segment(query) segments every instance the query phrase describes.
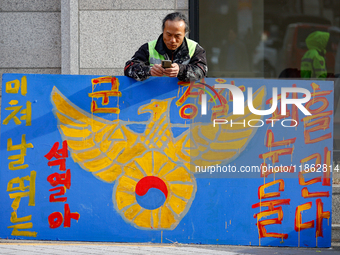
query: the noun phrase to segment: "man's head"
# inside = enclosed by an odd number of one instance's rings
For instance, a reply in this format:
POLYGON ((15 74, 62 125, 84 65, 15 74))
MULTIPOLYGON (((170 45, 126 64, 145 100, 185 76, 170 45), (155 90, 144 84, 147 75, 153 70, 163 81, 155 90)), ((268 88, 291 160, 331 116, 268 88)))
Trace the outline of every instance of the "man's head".
POLYGON ((184 39, 185 35, 189 30, 188 22, 187 21, 186 17, 182 14, 178 12, 174 12, 176 13, 171 13, 166 16, 163 20, 162 28, 163 30, 163 40, 166 46, 169 50, 176 50, 182 43, 184 39))

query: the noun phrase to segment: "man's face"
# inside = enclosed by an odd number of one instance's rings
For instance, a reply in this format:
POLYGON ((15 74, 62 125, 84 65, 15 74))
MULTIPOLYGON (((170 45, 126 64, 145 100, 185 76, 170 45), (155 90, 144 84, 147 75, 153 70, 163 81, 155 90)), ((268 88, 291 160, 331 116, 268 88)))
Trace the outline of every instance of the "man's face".
POLYGON ((167 20, 164 27, 163 34, 163 40, 166 46, 169 50, 176 50, 182 43, 184 39, 185 35, 185 22, 182 20, 178 21, 174 20, 174 21, 167 20))

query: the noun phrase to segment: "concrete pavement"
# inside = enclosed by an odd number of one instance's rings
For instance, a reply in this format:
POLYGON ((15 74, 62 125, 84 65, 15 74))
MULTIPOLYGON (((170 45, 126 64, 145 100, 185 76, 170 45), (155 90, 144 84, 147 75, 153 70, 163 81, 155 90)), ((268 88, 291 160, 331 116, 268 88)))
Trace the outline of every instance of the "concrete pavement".
POLYGON ((298 255, 303 254, 327 254, 331 255, 340 254, 340 247, 335 244, 330 248, 308 248, 266 247, 244 246, 210 245, 206 245, 168 244, 134 243, 112 243, 90 242, 73 242, 51 241, 32 241, 6 240, 0 239, 0 254, 4 254, 15 255, 13 254, 34 255, 44 254, 53 255, 84 254, 141 254, 149 254, 176 255, 180 254, 217 255, 255 254, 261 255, 278 254, 294 254, 298 255))

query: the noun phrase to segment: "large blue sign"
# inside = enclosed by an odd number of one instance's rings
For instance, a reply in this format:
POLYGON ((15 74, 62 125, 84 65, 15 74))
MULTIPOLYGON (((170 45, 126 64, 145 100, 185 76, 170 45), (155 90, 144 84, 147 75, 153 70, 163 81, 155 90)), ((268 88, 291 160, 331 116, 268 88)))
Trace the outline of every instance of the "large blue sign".
POLYGON ((331 175, 339 169, 332 164, 333 108, 333 83, 325 81, 298 81, 280 80, 211 78, 189 83, 180 82, 175 78, 152 78, 140 83, 126 77, 114 77, 55 75, 5 74, 2 79, 0 197, 3 205, 0 214, 0 238, 20 239, 98 241, 132 242, 225 244, 238 245, 329 247, 331 243, 331 175))

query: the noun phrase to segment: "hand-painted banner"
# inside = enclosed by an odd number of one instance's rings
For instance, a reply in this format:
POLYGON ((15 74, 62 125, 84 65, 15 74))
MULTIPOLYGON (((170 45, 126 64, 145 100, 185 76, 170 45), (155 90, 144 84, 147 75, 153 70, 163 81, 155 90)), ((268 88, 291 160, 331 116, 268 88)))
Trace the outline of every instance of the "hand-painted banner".
POLYGON ((179 82, 174 78, 152 78, 140 83, 126 77, 13 74, 4 74, 2 80, 0 197, 2 204, 0 215, 0 238, 23 239, 169 243, 173 242, 186 243, 276 246, 328 247, 331 243, 331 173, 339 169, 332 164, 333 120, 333 83, 326 81, 305 81, 248 79, 210 78, 190 83, 179 82))

